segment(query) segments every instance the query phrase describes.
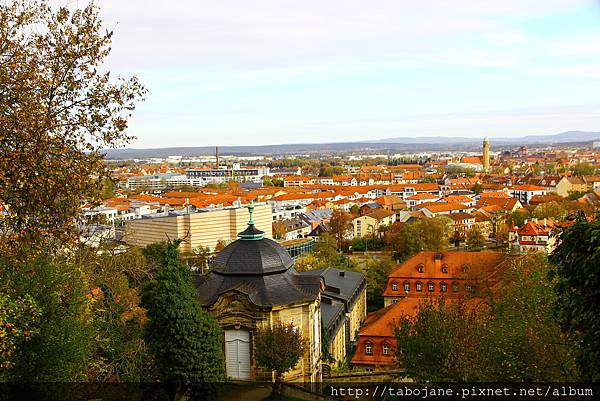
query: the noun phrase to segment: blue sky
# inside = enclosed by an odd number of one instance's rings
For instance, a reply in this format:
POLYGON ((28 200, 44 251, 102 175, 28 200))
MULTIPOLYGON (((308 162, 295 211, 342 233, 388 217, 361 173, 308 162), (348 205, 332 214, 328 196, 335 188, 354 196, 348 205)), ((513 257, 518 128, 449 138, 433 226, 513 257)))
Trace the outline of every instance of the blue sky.
POLYGON ((600 130, 600 1, 596 0, 388 0, 301 0, 238 0, 200 1, 97 0, 106 26, 116 31, 109 66, 116 75, 136 74, 149 89, 147 100, 138 107, 129 129, 137 138, 132 147, 231 145, 349 141, 409 136, 444 136, 493 137, 556 133, 568 130, 600 130))

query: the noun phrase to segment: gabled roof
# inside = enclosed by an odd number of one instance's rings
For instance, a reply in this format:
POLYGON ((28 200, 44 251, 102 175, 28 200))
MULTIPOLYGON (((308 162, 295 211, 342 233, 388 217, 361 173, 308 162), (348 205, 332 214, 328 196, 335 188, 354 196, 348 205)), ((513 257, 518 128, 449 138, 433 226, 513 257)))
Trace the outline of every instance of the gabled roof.
POLYGON ((553 228, 539 224, 533 221, 529 221, 518 229, 519 236, 549 236, 553 228))
MULTIPOLYGON (((390 280, 395 278, 400 279, 410 278, 415 279, 422 278, 423 280, 436 278, 441 279, 448 279, 464 277, 463 266, 475 267, 487 269, 493 269, 503 262, 508 256, 502 252, 421 252, 401 264, 396 266, 388 276, 390 280), (419 273, 417 268, 421 264, 424 268, 424 273, 419 273), (442 266, 448 266, 448 273, 442 273, 442 266)), ((396 294, 386 294, 389 295, 398 295, 396 294)))
POLYGON ((480 198, 477 204, 477 208, 481 208, 489 206, 496 206, 506 211, 511 211, 514 207, 520 203, 518 199, 510 197, 506 198, 484 197, 486 198, 480 198))

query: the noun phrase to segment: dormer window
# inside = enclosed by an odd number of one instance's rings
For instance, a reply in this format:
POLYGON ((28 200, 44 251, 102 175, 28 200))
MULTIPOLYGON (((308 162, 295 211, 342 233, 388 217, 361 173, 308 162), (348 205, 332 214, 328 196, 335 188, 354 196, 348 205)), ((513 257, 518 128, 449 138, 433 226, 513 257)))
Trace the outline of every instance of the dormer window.
POLYGON ((368 342, 365 345, 365 354, 368 355, 373 355, 373 344, 368 342))
POLYGON ((419 264, 417 267, 417 271, 420 273, 424 273, 425 268, 424 264, 419 264))
POLYGON ((461 266, 461 271, 464 273, 468 272, 469 268, 470 267, 466 264, 465 264, 461 266))
POLYGON ((393 282, 392 285, 392 289, 393 291, 397 291, 398 289, 398 284, 397 282, 393 282))
POLYGON ((444 264, 441 269, 442 273, 443 273, 447 274, 448 272, 448 265, 446 264, 444 264))

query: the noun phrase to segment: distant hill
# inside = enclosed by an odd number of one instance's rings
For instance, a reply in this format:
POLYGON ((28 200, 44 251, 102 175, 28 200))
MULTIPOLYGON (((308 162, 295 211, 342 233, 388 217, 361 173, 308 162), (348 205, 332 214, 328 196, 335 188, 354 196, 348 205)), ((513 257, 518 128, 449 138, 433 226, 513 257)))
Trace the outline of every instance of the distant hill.
MULTIPOLYGON (((571 131, 550 135, 530 135, 516 138, 500 137, 490 137, 489 140, 499 144, 502 143, 510 144, 521 143, 523 144, 536 143, 550 144, 555 143, 585 142, 589 141, 600 140, 600 132, 571 131)), ((480 143, 483 138, 449 137, 413 137, 411 138, 401 137, 377 140, 369 142, 378 143, 406 143, 404 144, 419 143, 435 144, 450 143, 454 144, 461 143, 480 143)))
MULTIPOLYGON (((312 144, 290 144, 255 146, 225 146, 219 147, 221 155, 259 155, 313 153, 331 153, 364 151, 385 153, 394 152, 446 151, 470 151, 480 149, 482 138, 450 137, 400 137, 369 141, 338 143, 312 144)), ((552 135, 532 135, 516 138, 490 137, 493 146, 513 146, 519 144, 544 144, 577 143, 589 142, 600 139, 600 132, 570 131, 552 135)), ((215 151, 214 146, 203 146, 199 147, 179 147, 148 149, 106 149, 105 153, 109 159, 142 159, 155 157, 164 158, 172 155, 191 156, 213 155, 215 151)))

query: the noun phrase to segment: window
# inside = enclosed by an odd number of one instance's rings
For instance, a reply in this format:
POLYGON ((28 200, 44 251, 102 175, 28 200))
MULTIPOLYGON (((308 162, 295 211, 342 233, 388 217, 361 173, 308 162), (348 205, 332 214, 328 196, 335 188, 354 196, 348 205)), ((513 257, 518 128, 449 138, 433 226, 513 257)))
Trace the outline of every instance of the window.
POLYGON ((372 343, 367 342, 365 345, 365 351, 366 355, 373 355, 373 347, 372 343))
POLYGON ((394 304, 395 304, 399 301, 397 299, 393 299, 392 302, 394 304))
POLYGON ((466 291, 472 292, 473 290, 473 289, 472 285, 468 284, 466 285, 465 286, 466 291))
POLYGON ((410 291, 410 283, 407 281, 405 281, 404 284, 404 291, 406 292, 410 291))
POLYGON ((422 290, 422 284, 421 282, 417 282, 416 285, 416 291, 421 292, 422 290))
POLYGON ((392 285, 392 289, 393 291, 397 291, 398 289, 398 284, 397 282, 393 282, 392 285))
POLYGON ((465 264, 461 266, 461 271, 464 273, 468 271, 469 270, 469 266, 465 264))
POLYGON ((445 282, 441 282, 443 283, 440 283, 440 291, 443 292, 447 292, 447 284, 445 282))
POLYGON ((384 343, 383 346, 383 355, 389 355, 390 353, 390 346, 386 343, 384 343))
POLYGON ((428 291, 430 292, 434 292, 435 288, 435 287, 433 282, 429 282, 428 285, 428 291))
POLYGON ((444 264, 442 267, 442 273, 448 273, 448 265, 444 264))
POLYGON ((417 267, 417 271, 420 273, 424 273, 425 268, 423 264, 419 264, 417 267))

